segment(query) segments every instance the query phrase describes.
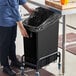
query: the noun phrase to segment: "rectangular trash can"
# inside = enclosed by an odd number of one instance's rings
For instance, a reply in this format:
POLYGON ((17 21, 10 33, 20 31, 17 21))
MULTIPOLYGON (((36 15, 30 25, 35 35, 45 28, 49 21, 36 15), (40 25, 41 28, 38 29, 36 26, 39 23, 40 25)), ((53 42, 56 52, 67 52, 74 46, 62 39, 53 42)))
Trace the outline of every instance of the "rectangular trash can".
POLYGON ((25 38, 23 39, 24 45, 24 50, 25 62, 25 66, 27 66, 35 69, 39 69, 44 66, 56 60, 57 60, 58 54, 58 34, 59 22, 60 14, 54 13, 56 12, 49 11, 53 13, 51 14, 50 14, 48 18, 46 19, 45 20, 45 21, 38 26, 34 26, 28 25, 28 21, 29 21, 28 19, 24 20, 24 21, 23 23, 29 35, 29 38, 25 38))

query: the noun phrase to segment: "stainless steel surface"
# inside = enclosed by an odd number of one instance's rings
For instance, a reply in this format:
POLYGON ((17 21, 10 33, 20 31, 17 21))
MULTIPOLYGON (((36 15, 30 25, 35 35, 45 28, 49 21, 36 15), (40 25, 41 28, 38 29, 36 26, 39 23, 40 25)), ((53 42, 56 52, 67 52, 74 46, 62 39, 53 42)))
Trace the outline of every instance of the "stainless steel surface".
POLYGON ((44 7, 42 8, 47 8, 48 10, 48 6, 43 5, 45 4, 38 3, 34 1, 30 0, 28 0, 28 2, 33 4, 37 6, 44 7))

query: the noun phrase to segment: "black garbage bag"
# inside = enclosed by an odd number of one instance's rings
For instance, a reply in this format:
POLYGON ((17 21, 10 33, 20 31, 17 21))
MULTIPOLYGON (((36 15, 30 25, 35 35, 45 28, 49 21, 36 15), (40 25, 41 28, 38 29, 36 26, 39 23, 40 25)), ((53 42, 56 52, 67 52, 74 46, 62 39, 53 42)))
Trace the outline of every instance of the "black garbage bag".
POLYGON ((33 32, 38 32, 43 30, 48 27, 53 25, 55 22, 59 21, 59 20, 61 16, 62 15, 58 13, 51 10, 52 9, 41 8, 43 7, 40 7, 36 8, 34 12, 27 18, 23 21, 23 23, 24 27, 33 32))
POLYGON ((44 9, 46 8, 39 7, 35 9, 35 13, 34 11, 30 16, 28 20, 28 25, 37 27, 38 26, 44 22, 47 18, 54 14, 55 13, 49 10, 44 9))

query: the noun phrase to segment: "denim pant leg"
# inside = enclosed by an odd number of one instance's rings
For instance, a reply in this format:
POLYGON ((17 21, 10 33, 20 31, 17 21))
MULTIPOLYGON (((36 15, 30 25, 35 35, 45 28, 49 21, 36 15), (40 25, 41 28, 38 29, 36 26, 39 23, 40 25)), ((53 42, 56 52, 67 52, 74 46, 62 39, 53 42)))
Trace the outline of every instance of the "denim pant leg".
POLYGON ((12 28, 12 32, 11 35, 12 33, 11 37, 11 41, 9 49, 10 49, 9 53, 9 57, 13 63, 14 62, 15 62, 17 58, 16 57, 16 47, 15 43, 17 34, 17 26, 15 26, 12 28))
POLYGON ((1 27, 0 25, 0 59, 1 65, 5 66, 9 66, 8 59, 9 53, 9 49, 11 38, 11 27, 1 27))

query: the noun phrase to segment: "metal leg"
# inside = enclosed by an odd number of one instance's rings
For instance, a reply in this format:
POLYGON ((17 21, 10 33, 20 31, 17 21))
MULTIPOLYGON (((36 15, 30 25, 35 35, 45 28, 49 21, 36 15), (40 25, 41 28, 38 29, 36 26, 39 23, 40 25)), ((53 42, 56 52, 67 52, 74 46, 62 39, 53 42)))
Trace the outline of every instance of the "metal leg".
POLYGON ((35 74, 35 76, 40 76, 40 75, 39 71, 36 71, 35 74))
POLYGON ((65 71, 65 56, 66 44, 65 46, 66 40, 66 29, 65 31, 66 25, 66 21, 65 23, 66 19, 65 21, 65 15, 63 15, 63 32, 62 45, 62 72, 64 75, 65 71))
POLYGON ((61 62, 60 64, 61 60, 61 54, 62 53, 58 52, 59 61, 58 62, 58 68, 60 71, 61 67, 61 62))
POLYGON ((26 76, 24 73, 24 67, 22 65, 21 70, 21 76, 26 76))
POLYGON ((25 67, 24 69, 25 64, 25 60, 24 56, 25 58, 24 54, 21 59, 22 64, 23 64, 21 68, 20 66, 21 72, 21 76, 27 76, 29 75, 25 74, 25 67))

